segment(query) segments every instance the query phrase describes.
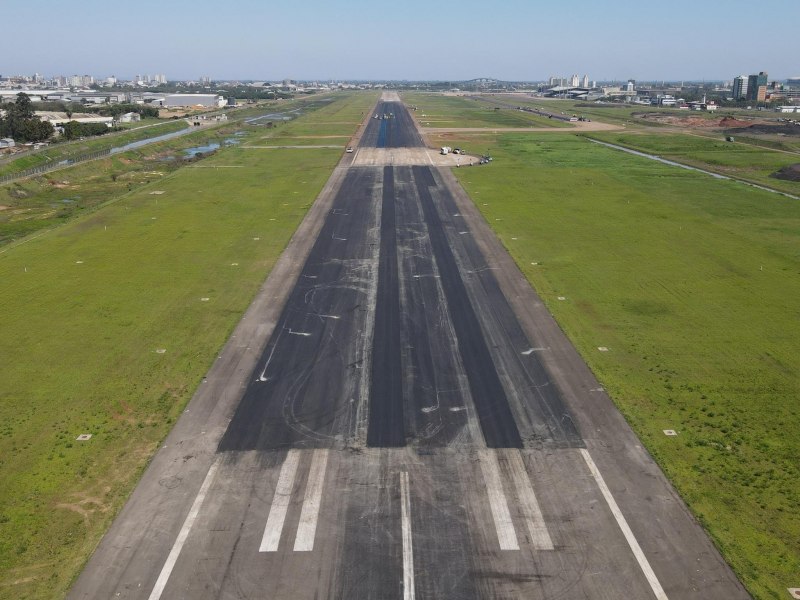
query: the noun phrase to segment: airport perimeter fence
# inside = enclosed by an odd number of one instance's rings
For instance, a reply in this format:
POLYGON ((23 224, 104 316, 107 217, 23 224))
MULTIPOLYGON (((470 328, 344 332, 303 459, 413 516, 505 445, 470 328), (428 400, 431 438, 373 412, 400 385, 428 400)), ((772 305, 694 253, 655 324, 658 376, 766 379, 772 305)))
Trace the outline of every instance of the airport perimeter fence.
POLYGON ((112 149, 101 150, 76 156, 71 158, 30 168, 19 172, 0 176, 0 185, 8 183, 13 181, 64 168, 83 162, 85 162, 107 156, 112 153, 112 149))

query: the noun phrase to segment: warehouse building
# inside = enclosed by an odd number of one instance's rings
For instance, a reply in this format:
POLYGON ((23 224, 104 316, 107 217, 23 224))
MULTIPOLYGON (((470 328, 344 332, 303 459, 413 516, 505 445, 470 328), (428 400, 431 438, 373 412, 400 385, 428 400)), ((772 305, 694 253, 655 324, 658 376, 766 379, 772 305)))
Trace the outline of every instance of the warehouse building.
POLYGON ((170 94, 158 99, 153 100, 152 104, 155 106, 168 107, 195 107, 199 106, 207 108, 216 108, 225 106, 226 102, 224 96, 213 94, 170 94))

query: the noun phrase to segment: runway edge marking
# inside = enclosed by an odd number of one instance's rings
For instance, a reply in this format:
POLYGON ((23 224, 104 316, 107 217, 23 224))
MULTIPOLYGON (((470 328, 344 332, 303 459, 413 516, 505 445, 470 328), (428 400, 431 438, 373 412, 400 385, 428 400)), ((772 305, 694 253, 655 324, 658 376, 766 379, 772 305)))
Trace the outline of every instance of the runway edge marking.
POLYGON ((479 461, 486 485, 489 502, 491 511, 498 537, 498 540, 501 550, 520 550, 519 545, 505 494, 503 490, 497 459, 494 450, 481 450, 479 454, 479 461))
POLYGON ((278 548, 282 531, 290 500, 300 456, 300 450, 292 449, 288 453, 282 466, 261 543, 258 552, 275 552, 278 548))
POLYGON ((313 550, 324 481, 326 472, 329 450, 325 449, 314 450, 302 509, 294 546, 294 551, 309 551, 313 550))
POLYGON ((411 527, 410 506, 409 476, 407 471, 401 471, 400 476, 401 500, 401 520, 403 555, 403 600, 414 600, 415 592, 413 551, 411 527))
POLYGON ((640 546, 596 465, 587 449, 579 449, 588 467, 626 539, 655 596, 659 600, 669 600, 640 546))
POLYGON ((162 594, 198 514, 207 493, 213 481, 219 464, 219 457, 212 464, 194 501, 163 567, 148 600, 158 600, 162 594))

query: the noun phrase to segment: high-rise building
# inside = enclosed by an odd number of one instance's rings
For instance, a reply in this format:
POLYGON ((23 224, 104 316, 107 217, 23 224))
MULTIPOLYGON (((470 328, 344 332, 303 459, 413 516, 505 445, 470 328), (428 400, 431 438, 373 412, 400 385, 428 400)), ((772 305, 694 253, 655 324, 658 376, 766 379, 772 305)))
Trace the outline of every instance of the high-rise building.
POLYGON ((733 87, 732 96, 734 100, 744 99, 747 97, 748 85, 748 77, 745 75, 741 75, 734 78, 733 83, 733 87))
POLYGON ((764 102, 766 98, 767 83, 768 77, 767 73, 763 71, 756 75, 750 75, 748 78, 747 94, 746 96, 747 100, 755 102, 764 102))
POLYGON ((577 74, 573 74, 570 80, 570 86, 573 87, 578 87, 579 85, 579 78, 577 74))
POLYGON ((589 81, 588 74, 585 74, 583 77, 582 83, 581 87, 587 89, 585 88, 589 88, 589 81))

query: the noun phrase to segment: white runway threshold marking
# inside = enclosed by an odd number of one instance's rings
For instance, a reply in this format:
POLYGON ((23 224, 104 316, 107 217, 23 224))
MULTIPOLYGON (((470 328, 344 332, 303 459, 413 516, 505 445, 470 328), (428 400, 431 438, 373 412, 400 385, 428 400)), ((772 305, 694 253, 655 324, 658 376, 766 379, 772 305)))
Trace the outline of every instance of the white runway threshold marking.
POLYGON ((324 449, 314 451, 302 509, 294 546, 294 551, 313 551, 316 530, 329 451, 324 449))
POLYGON ((415 594, 413 552, 410 513, 410 502, 409 479, 408 472, 404 471, 400 474, 401 500, 401 520, 402 536, 403 558, 403 600, 414 600, 415 594))
POLYGON ((260 547, 258 552, 273 552, 277 551, 294 484, 294 480, 300 457, 300 450, 292 449, 288 453, 282 466, 260 547))
POLYGON ((494 451, 490 450, 479 451, 479 460, 486 485, 490 507, 496 529, 501 550, 520 550, 516 534, 510 514, 506 497, 502 485, 498 464, 494 451))
POLYGON ((587 449, 579 449, 618 524, 626 539, 655 596, 659 600, 669 600, 629 526, 592 458, 587 449))
POLYGON ((553 550, 554 546, 546 525, 531 482, 529 478, 519 451, 513 451, 505 456, 507 456, 517 494, 531 538, 531 543, 534 548, 541 550, 553 550))
POLYGON ((148 600, 159 600, 162 594, 197 516, 216 473, 219 459, 216 459, 212 464, 194 501, 173 546, 161 571, 153 589, 148 600))

